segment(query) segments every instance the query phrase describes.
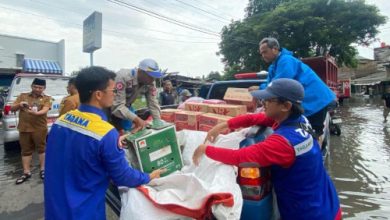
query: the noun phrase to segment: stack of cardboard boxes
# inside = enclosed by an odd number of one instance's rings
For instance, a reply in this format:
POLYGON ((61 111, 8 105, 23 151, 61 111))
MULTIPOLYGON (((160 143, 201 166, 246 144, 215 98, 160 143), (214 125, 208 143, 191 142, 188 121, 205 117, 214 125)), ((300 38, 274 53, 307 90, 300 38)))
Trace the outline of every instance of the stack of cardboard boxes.
MULTIPOLYGON (((185 110, 169 109, 162 110, 161 118, 166 121, 175 123, 177 131, 184 129, 195 130, 208 131, 217 124, 228 121, 230 118, 250 112, 254 112, 255 106, 252 96, 250 94, 247 89, 237 88, 229 88, 225 94, 224 99, 227 104, 208 104, 211 103, 219 103, 214 101, 207 103, 185 103, 185 110)), ((224 133, 229 133, 227 129, 224 133)))
MULTIPOLYGON (((228 120, 232 118, 233 117, 228 116, 215 114, 211 113, 207 113, 200 115, 199 126, 199 131, 206 131, 206 132, 210 130, 216 125, 223 122, 227 122, 228 120)), ((227 129, 220 133, 225 134, 229 133, 229 129, 227 129)))
POLYGON ((228 88, 224 96, 224 100, 228 103, 226 104, 241 105, 245 105, 247 109, 248 112, 254 112, 256 109, 256 104, 252 96, 249 92, 248 89, 242 88, 228 88))
POLYGON ((175 121, 175 114, 176 112, 180 112, 182 110, 178 109, 165 109, 161 111, 161 119, 167 122, 174 123, 175 121))
POLYGON ((179 130, 187 129, 188 130, 198 130, 199 126, 199 121, 200 115, 204 114, 203 112, 189 111, 182 111, 178 112, 175 112, 175 121, 176 129, 179 130))

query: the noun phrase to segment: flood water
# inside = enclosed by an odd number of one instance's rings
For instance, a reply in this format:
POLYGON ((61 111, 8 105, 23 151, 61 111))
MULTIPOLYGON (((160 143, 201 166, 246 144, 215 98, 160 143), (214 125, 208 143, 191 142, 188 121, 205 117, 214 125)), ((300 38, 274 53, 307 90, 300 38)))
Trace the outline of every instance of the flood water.
POLYGON ((340 109, 340 114, 343 120, 341 136, 332 136, 330 156, 326 163, 328 171, 336 185, 343 211, 343 218, 360 219, 390 219, 390 122, 383 123, 383 107, 379 106, 380 100, 375 101, 362 98, 349 100, 340 109))
MULTIPOLYGON (((359 98, 344 103, 339 112, 343 120, 341 136, 332 136, 330 154, 326 162, 327 169, 335 184, 341 201, 344 219, 390 219, 390 122, 383 123, 383 107, 379 106, 380 100, 375 101, 367 99, 359 98)), ((38 161, 34 160, 33 178, 29 182, 16 187, 14 181, 21 172, 20 155, 18 151, 5 153, 3 148, 0 144, 0 195, 2 199, 0 203, 0 219, 38 219, 43 217, 42 181, 38 178, 38 161), (23 197, 18 197, 21 191, 23 191, 23 197), (35 212, 35 215, 30 215, 35 212)))

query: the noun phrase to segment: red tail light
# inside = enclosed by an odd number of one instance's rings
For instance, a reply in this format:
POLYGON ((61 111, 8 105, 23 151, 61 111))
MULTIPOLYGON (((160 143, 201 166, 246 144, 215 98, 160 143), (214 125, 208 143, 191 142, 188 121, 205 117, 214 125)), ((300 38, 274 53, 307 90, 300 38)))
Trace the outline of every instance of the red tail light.
POLYGON ((239 73, 241 74, 236 74, 233 76, 237 79, 254 79, 258 78, 257 73, 239 73))
POLYGON ((5 105, 3 111, 4 115, 9 115, 11 111, 11 105, 5 105))
POLYGON ((237 181, 240 186, 242 193, 244 199, 253 200, 260 200, 266 196, 271 192, 271 187, 270 172, 269 168, 261 168, 257 165, 251 164, 247 164, 239 167, 239 174, 237 178, 237 181))

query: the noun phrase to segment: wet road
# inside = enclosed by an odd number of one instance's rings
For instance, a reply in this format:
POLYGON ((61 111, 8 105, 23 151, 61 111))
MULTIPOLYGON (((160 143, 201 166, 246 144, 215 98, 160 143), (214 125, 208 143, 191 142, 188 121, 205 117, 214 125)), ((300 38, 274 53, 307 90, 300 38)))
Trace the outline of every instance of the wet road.
POLYGON ((356 99, 344 104, 340 109, 340 113, 343 119, 342 131, 340 137, 332 136, 331 140, 332 147, 330 156, 327 162, 328 171, 335 183, 341 201, 344 218, 361 219, 390 219, 390 213, 390 122, 384 123, 382 113, 383 107, 377 105, 378 101, 356 99))
MULTIPOLYGON (((43 182, 39 177, 39 165, 38 156, 34 153, 32 172, 32 177, 24 183, 19 185, 15 185, 16 178, 22 174, 21 160, 20 155, 20 149, 17 145, 15 149, 7 152, 4 151, 1 129, 0 131, 1 142, 0 149, 0 220, 42 220, 44 215, 43 192, 43 182)), ((108 206, 106 208, 107 220, 118 219, 108 206)))
POLYGON ((3 144, 0 148, 0 219, 42 219, 43 213, 43 192, 42 181, 39 177, 39 163, 36 157, 33 163, 32 177, 27 184, 15 185, 15 181, 18 176, 22 174, 20 150, 16 149, 8 152, 4 152, 3 144))
MULTIPOLYGON (((336 136, 331 137, 332 148, 326 164, 328 171, 335 183, 341 201, 344 218, 353 219, 390 219, 390 122, 383 124, 382 107, 370 100, 356 99, 344 104, 340 111, 343 121, 342 133, 340 137, 336 136)), ((16 178, 21 172, 19 151, 13 151, 5 153, 2 144, 0 147, 0 219, 42 219, 43 213, 43 185, 38 175, 38 162, 36 157, 34 161, 33 176, 27 183, 16 186, 14 182, 16 178)))

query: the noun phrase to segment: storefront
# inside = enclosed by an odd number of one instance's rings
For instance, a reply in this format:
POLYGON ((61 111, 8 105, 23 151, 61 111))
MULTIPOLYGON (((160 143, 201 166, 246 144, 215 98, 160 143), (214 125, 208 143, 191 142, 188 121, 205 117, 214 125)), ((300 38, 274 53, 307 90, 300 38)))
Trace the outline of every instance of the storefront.
POLYGON ((23 72, 32 73, 42 73, 65 74, 65 41, 63 40, 56 42, 47 41, 38 39, 34 39, 17 36, 13 36, 0 34, 0 87, 5 87, 9 86, 15 74, 23 72))

